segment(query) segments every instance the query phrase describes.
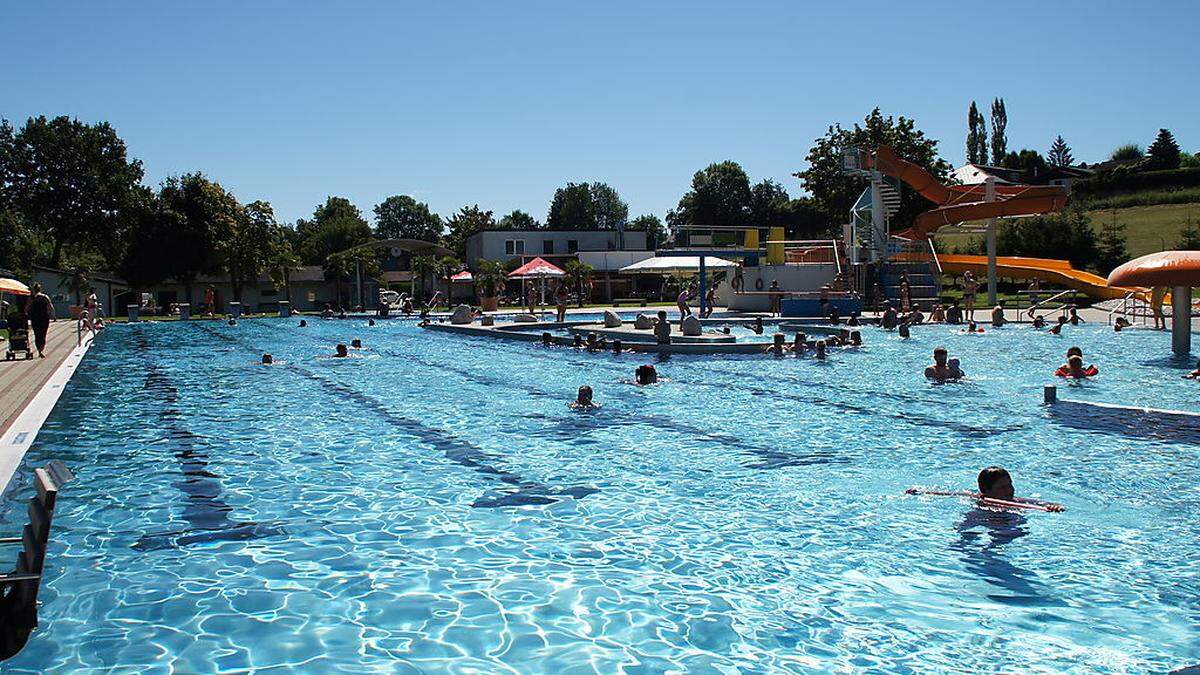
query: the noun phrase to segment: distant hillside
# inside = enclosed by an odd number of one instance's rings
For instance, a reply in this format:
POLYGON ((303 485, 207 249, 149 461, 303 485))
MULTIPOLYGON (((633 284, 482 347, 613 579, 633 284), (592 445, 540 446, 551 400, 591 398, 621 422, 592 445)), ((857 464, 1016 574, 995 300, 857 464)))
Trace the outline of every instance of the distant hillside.
POLYGON ((1190 217, 1193 223, 1200 224, 1200 195, 1195 203, 1181 204, 1163 204, 1088 211, 1087 215, 1091 218, 1093 228, 1097 230, 1115 217, 1116 221, 1127 225, 1128 251, 1134 257, 1171 248, 1179 237, 1180 230, 1184 227, 1190 217))

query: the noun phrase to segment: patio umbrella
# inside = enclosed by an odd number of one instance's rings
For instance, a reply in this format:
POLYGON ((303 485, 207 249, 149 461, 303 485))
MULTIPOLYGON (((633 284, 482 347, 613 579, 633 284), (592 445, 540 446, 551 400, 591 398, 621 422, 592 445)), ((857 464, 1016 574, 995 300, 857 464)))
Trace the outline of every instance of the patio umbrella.
MULTIPOLYGON (((619 272, 623 274, 661 274, 698 273, 700 256, 664 256, 662 257, 650 257, 620 269, 619 272)), ((731 269, 737 267, 737 263, 721 258, 713 256, 705 256, 705 265, 707 269, 731 269)))
POLYGON ((0 278, 0 293, 12 293, 18 295, 30 295, 30 289, 23 283, 15 279, 9 278, 0 278))
POLYGON ((565 271, 539 257, 535 258, 510 273, 507 278, 524 280, 535 279, 542 279, 541 289, 542 303, 545 304, 545 286, 544 279, 549 278, 561 278, 566 276, 565 271))
POLYGON ((450 278, 453 283, 468 283, 473 282, 473 275, 469 270, 465 270, 454 275, 450 278))

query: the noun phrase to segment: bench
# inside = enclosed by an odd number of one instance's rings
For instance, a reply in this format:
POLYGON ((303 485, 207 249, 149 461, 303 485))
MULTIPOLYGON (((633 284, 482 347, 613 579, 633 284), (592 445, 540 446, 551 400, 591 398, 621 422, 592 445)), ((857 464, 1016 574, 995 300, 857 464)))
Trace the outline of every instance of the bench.
POLYGON ((612 307, 620 307, 623 303, 631 305, 640 304, 641 307, 645 307, 649 304, 646 298, 614 298, 612 301, 612 307))
POLYGON ((55 505, 59 488, 74 478, 70 471, 60 462, 55 459, 42 468, 34 469, 34 480, 36 493, 30 500, 28 508, 29 523, 25 525, 20 537, 0 538, 0 545, 21 545, 13 572, 0 575, 0 661, 10 658, 20 651, 37 625, 37 602, 55 505))

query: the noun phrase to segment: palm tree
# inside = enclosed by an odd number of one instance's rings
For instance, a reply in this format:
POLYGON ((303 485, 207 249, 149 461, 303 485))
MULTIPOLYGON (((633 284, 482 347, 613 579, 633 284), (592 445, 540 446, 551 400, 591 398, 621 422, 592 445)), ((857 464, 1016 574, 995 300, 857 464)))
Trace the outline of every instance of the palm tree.
POLYGON ((418 283, 421 292, 419 295, 415 290, 413 294, 417 296, 416 300, 420 300, 420 295, 423 295, 426 276, 433 272, 437 266, 437 261, 433 256, 425 255, 413 257, 411 264, 411 268, 414 278, 418 283))
POLYGON ((437 262, 437 268, 439 276, 445 281, 447 288, 447 294, 446 298, 448 307, 453 306, 452 297, 452 282, 451 277, 461 269, 463 265, 462 262, 452 256, 445 256, 437 262))
POLYGON ((284 289, 285 293, 285 298, 290 304, 290 276, 291 272, 300 268, 300 261, 287 241, 281 241, 273 248, 268 261, 269 275, 276 290, 284 289))
POLYGON ((68 274, 59 285, 73 293, 75 297, 75 305, 82 305, 82 294, 91 288, 89 275, 89 271, 86 267, 80 266, 75 266, 68 269, 68 274))
POLYGON ((578 260, 572 260, 566 263, 564 270, 567 280, 576 287, 578 294, 577 299, 578 307, 582 308, 584 304, 584 299, 585 289, 591 278, 592 273, 594 269, 590 264, 583 263, 578 260))

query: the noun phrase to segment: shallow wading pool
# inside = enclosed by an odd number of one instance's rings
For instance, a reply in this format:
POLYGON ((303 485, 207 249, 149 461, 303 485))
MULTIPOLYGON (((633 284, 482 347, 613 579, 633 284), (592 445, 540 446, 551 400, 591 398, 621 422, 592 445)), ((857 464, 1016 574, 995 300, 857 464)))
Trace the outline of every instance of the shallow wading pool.
MULTIPOLYGON (((1103 375, 1085 386, 1059 390, 1063 398, 1193 409, 1200 384, 1180 379, 1188 365, 1171 360, 1163 333, 1069 326, 1061 338, 1015 326, 970 337, 945 326, 917 327, 911 341, 864 327, 865 349, 833 353, 828 363, 762 356, 678 356, 656 363, 664 382, 644 389, 626 383, 648 355, 612 355, 424 331, 408 321, 321 321, 265 320, 119 325, 101 334, 25 460, 28 467, 60 458, 79 475, 60 495, 42 599, 41 627, 6 672, 212 671, 283 667, 306 671, 650 672, 879 670, 1158 671, 1200 661, 1200 469, 1195 434, 1071 406, 1041 406, 1041 391, 1069 345, 1078 343, 1103 375), (905 497, 909 485, 971 487, 979 467, 1002 463, 1013 472, 1019 494, 1064 502, 1067 513, 1018 516, 981 512, 961 500, 905 497), (969 381, 931 387, 919 375, 937 343, 961 358, 969 381), (586 382, 604 407, 581 415, 565 405, 586 382), (323 358, 356 336, 369 348, 346 360, 323 358), (256 365, 263 351, 275 355, 275 366, 256 365)), ((29 487, 24 481, 8 492, 0 517, 6 533, 19 530, 29 487)))

